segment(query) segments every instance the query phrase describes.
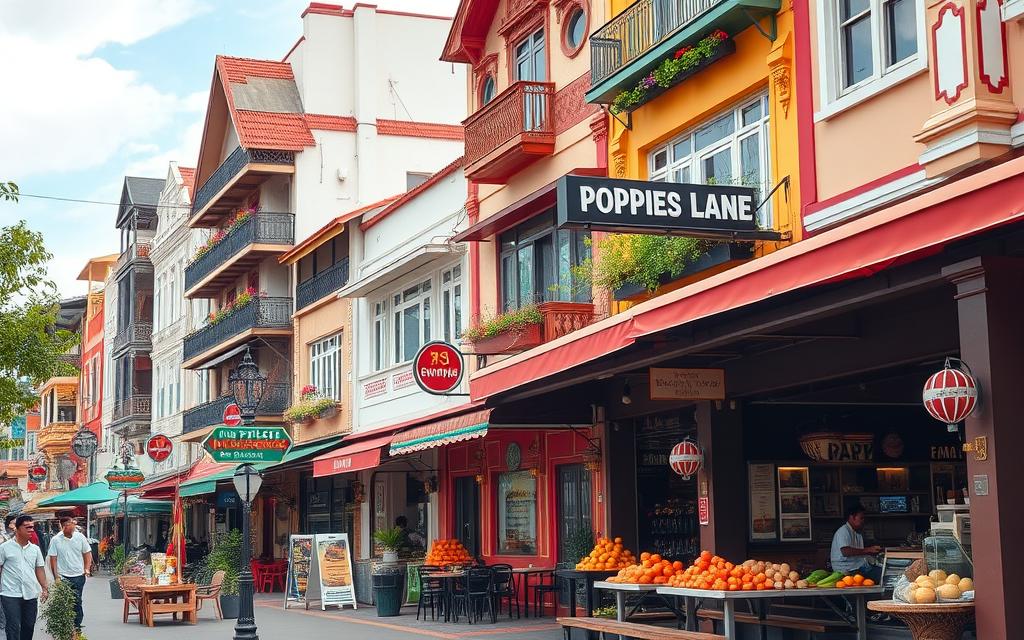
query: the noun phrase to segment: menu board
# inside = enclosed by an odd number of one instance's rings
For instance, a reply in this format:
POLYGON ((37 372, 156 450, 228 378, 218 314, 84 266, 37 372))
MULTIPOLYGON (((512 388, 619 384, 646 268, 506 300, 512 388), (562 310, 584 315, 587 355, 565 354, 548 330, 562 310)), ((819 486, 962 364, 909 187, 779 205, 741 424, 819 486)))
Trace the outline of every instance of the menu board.
POLYGON ((778 477, 779 499, 780 541, 808 541, 812 539, 811 528, 809 485, 809 467, 779 467, 777 471, 778 477))
POLYGON ((751 540, 775 540, 777 535, 778 523, 776 512, 774 465, 770 463, 752 464, 748 465, 749 500, 750 510, 749 535, 751 540))
POLYGON ((536 514, 537 510, 536 480, 529 471, 505 472, 499 475, 498 488, 499 554, 536 554, 537 530, 536 514))
POLYGON ((316 554, 318 562, 321 596, 321 607, 324 611, 328 605, 336 605, 342 607, 349 604, 357 608, 349 543, 347 534, 316 534, 315 539, 316 554))
POLYGON ((308 610, 310 601, 318 600, 320 595, 320 585, 317 575, 317 558, 312 552, 314 539, 314 535, 291 535, 288 547, 288 571, 284 606, 287 610, 289 602, 303 602, 308 610))

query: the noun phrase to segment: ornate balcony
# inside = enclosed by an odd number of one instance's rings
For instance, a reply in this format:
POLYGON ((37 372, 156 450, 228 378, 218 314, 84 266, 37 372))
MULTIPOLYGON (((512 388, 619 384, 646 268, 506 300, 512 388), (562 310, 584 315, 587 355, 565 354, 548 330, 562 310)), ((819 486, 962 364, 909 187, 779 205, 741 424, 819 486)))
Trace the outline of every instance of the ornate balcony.
MULTIPOLYGON (((591 61, 591 87, 586 94, 587 102, 609 104, 622 91, 631 89, 665 59, 672 57, 675 52, 684 46, 691 45, 718 28, 733 37, 767 15, 773 19, 781 4, 780 0, 638 0, 593 33, 590 39, 591 61)), ((770 28, 774 30, 774 21, 770 28)))
POLYGON ((114 271, 119 274, 127 268, 132 267, 148 271, 152 271, 152 264, 150 257, 151 243, 148 241, 136 241, 123 251, 119 257, 114 271))
POLYGON ((195 227, 206 227, 215 226, 229 213, 242 206, 244 198, 255 188, 271 176, 294 173, 295 153, 288 151, 253 149, 245 149, 238 146, 205 181, 197 191, 193 200, 192 213, 189 225, 195 227))
POLYGON ((554 83, 544 82, 519 82, 514 83, 474 114, 464 121, 465 133, 466 177, 480 183, 499 184, 535 160, 553 154, 555 141, 553 114, 554 83))
POLYGON ((115 356, 128 348, 134 348, 139 350, 148 351, 151 347, 151 340, 153 328, 152 322, 148 321, 138 321, 129 324, 121 329, 115 336, 112 347, 115 356))
POLYGON ((294 243, 294 215, 290 213, 257 212, 229 232, 222 240, 185 268, 185 296, 191 298, 205 298, 214 297, 222 291, 226 285, 236 280, 238 276, 249 271, 267 256, 283 253, 294 243))
MULTIPOLYGON (((217 424, 222 424, 223 412, 225 407, 234 401, 233 396, 225 395, 211 401, 198 405, 183 412, 183 435, 217 424)), ((281 421, 285 409, 289 406, 291 395, 290 385, 283 383, 269 383, 266 388, 265 394, 257 411, 257 421, 281 421)))
POLYGON ((215 324, 209 325, 185 337, 183 346, 184 368, 189 369, 195 368, 256 336, 269 337, 290 337, 292 332, 292 299, 280 297, 255 297, 247 304, 238 308, 215 324))
POLYGON ((136 394, 116 402, 115 401, 112 412, 112 421, 115 423, 131 420, 137 421, 142 420, 147 422, 151 419, 152 401, 151 395, 136 394))
POLYGON ((338 291, 348 282, 349 274, 349 261, 347 257, 322 272, 299 284, 296 289, 296 309, 302 309, 331 294, 338 291))
POLYGON ((39 430, 37 444, 37 448, 51 458, 69 452, 72 438, 78 430, 77 422, 53 422, 39 430))

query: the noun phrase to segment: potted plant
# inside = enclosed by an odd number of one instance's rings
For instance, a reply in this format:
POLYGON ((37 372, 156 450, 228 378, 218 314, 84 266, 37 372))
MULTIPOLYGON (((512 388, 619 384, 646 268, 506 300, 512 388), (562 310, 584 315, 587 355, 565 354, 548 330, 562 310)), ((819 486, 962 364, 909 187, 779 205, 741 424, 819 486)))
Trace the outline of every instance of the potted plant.
POLYGON ((204 560, 203 573, 204 580, 209 581, 216 571, 224 571, 225 575, 220 592, 220 603, 224 618, 237 618, 239 613, 239 606, 238 583, 242 552, 242 536, 240 530, 234 529, 218 537, 213 548, 204 560))
POLYGON ((127 561, 123 545, 117 545, 112 552, 113 570, 113 576, 109 582, 111 597, 113 599, 123 599, 123 594, 118 580, 120 576, 124 575, 127 561))
POLYGON ((388 563, 396 563, 398 560, 398 552, 404 542, 404 534, 401 528, 395 527, 391 529, 378 530, 374 534, 374 539, 381 548, 383 552, 383 562, 388 563))
POLYGON ((463 334, 462 338, 473 346, 473 353, 479 355, 494 355, 526 350, 542 343, 542 326, 545 318, 536 305, 528 305, 521 308, 498 314, 491 318, 477 322, 463 334))
POLYGON ((320 395, 314 385, 307 385, 302 388, 299 401, 295 403, 284 412, 285 419, 294 424, 310 425, 316 419, 327 419, 337 414, 337 406, 334 400, 320 395))
POLYGON ((43 602, 41 615, 45 622, 45 631, 55 640, 75 640, 79 638, 75 625, 75 592, 68 581, 63 580, 53 584, 49 591, 49 597, 43 602))

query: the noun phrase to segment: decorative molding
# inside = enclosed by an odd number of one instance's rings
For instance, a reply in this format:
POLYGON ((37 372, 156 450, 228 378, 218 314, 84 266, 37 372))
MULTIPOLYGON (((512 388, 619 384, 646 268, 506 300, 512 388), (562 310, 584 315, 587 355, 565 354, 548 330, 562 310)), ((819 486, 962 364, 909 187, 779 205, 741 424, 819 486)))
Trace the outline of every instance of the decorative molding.
POLYGON ((608 137, 608 130, 609 126, 608 121, 608 116, 602 111, 591 118, 589 125, 590 126, 592 139, 599 144, 608 137))
POLYGON ((776 99, 782 108, 784 118, 788 118, 788 109, 791 99, 791 82, 789 68, 786 66, 776 66, 772 71, 772 78, 776 99))
POLYGON ((992 93, 1001 93, 1009 84, 1007 47, 1005 27, 1001 19, 1001 8, 1004 0, 978 0, 976 7, 976 25, 978 45, 979 72, 981 82, 987 86, 992 93))
POLYGON ((365 382, 363 390, 364 398, 370 398, 379 396, 385 394, 387 391, 387 378, 381 378, 381 379, 365 382))
POLYGON ((944 100, 949 105, 954 104, 968 86, 967 54, 965 9, 952 3, 948 2, 939 9, 936 21, 932 28, 933 61, 935 61, 934 80, 935 100, 944 100))
POLYGON ((517 34, 524 30, 524 24, 532 23, 534 19, 546 12, 549 0, 506 0, 506 12, 498 29, 497 33, 509 39, 514 39, 513 34, 517 34))
POLYGON ((555 92, 552 112, 555 130, 555 135, 559 135, 600 110, 598 106, 586 102, 585 97, 586 92, 590 87, 590 75, 588 71, 555 92))
POLYGON ((393 390, 398 390, 413 386, 415 385, 415 380, 412 371, 404 371, 394 374, 392 377, 392 386, 393 390))

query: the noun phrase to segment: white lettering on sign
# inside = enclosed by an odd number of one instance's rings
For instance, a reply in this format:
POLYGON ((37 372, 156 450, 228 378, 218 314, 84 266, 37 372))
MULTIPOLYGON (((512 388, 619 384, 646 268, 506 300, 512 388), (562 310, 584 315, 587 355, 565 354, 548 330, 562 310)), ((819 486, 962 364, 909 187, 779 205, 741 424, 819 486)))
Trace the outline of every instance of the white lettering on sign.
POLYGON ((456 368, 442 368, 420 367, 420 374, 421 378, 435 377, 448 378, 458 378, 460 374, 460 370, 456 368))
POLYGON ((351 467, 353 463, 351 457, 344 457, 346 458, 335 459, 333 462, 333 470, 342 470, 347 469, 351 467))
MULTIPOLYGON (((620 216, 633 216, 644 215, 658 217, 679 217, 684 214, 680 192, 651 188, 645 189, 617 187, 593 187, 585 185, 579 188, 579 202, 581 211, 588 214, 593 206, 599 213, 620 216)), ((749 222, 753 220, 754 203, 752 195, 713 193, 707 194, 703 202, 699 201, 697 193, 690 193, 689 216, 696 219, 728 220, 749 222)))

